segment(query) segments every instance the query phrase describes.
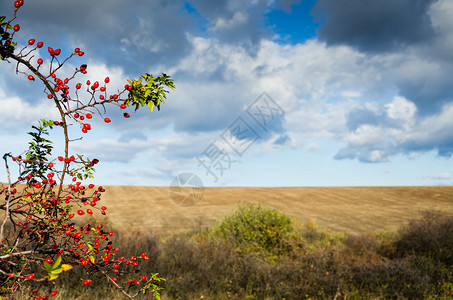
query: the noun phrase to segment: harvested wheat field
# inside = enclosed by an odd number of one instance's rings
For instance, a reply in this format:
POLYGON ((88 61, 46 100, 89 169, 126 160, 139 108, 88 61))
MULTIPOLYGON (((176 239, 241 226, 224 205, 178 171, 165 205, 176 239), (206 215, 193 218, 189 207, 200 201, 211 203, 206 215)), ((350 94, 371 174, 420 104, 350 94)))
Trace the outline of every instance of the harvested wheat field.
MULTIPOLYGON (((103 204, 108 206, 108 219, 119 228, 134 231, 165 233, 208 227, 212 226, 225 215, 233 211, 241 203, 260 203, 273 208, 277 208, 303 222, 313 221, 322 226, 332 230, 353 233, 362 233, 380 230, 394 230, 403 225, 410 219, 419 216, 421 212, 428 210, 437 210, 453 213, 453 187, 295 187, 273 188, 238 187, 205 188, 202 199, 195 205, 184 207, 178 205, 170 198, 169 187, 109 186, 102 198, 103 204)), ((192 189, 186 188, 184 192, 190 193, 192 189)))

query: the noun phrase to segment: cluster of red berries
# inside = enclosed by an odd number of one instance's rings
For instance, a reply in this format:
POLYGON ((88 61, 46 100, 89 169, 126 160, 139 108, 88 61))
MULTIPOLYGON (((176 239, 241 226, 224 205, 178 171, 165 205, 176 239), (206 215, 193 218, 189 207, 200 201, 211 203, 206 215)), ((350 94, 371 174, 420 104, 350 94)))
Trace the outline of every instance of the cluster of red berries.
POLYGON ((64 125, 64 123, 62 122, 56 121, 55 120, 53 124, 56 126, 58 126, 63 127, 64 125))
POLYGON ((22 6, 23 4, 23 0, 18 0, 14 2, 14 6, 16 9, 22 6))
POLYGON ((91 113, 87 113, 84 117, 84 115, 79 115, 79 113, 76 113, 72 116, 77 119, 78 117, 82 122, 85 118, 86 117, 87 119, 91 119, 92 118, 92 114, 91 113))
MULTIPOLYGON (((36 40, 34 39, 30 39, 28 42, 29 45, 34 45, 34 44, 36 40)), ((43 47, 44 43, 42 42, 38 42, 36 46, 38 47, 36 48, 40 48, 43 47)))
MULTIPOLYGON (((82 72, 82 74, 86 74, 87 72, 87 66, 88 65, 84 64, 80 66, 80 72, 82 72)), ((79 89, 81 86, 81 84, 78 84, 76 87, 79 89), (80 87, 77 87, 78 86, 80 87)), ((78 49, 77 47, 76 51, 78 49)))
POLYGON ((90 163, 90 164, 88 165, 93 166, 98 163, 99 163, 99 160, 97 159, 93 159, 90 163))
POLYGON ((64 161, 65 163, 69 163, 75 161, 75 157, 73 156, 68 157, 64 158, 63 156, 58 156, 58 160, 60 161, 64 161))
MULTIPOLYGON (((37 296, 38 290, 34 289, 36 290, 33 290, 33 295, 37 297, 34 299, 43 300, 49 299, 49 295, 42 296, 38 295, 37 296)), ((57 294, 57 290, 55 290, 50 293, 50 296, 56 296, 57 294)))
POLYGON ((54 48, 48 47, 48 51, 49 53, 52 57, 57 56, 61 53, 61 49, 54 49, 56 50, 52 49, 54 48))
POLYGON ((75 48, 74 53, 75 53, 80 56, 83 56, 84 54, 84 52, 79 49, 81 48, 75 48))

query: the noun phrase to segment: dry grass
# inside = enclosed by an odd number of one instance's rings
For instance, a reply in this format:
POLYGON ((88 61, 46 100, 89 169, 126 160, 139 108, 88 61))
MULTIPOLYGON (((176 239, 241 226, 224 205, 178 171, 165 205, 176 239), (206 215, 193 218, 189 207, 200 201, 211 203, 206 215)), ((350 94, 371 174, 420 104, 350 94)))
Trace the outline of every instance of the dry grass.
POLYGON ((270 207, 279 209, 293 216, 301 222, 313 221, 320 225, 333 230, 351 233, 364 233, 379 230, 394 230, 406 224, 408 220, 419 216, 422 211, 431 210, 438 210, 448 212, 453 212, 453 187, 321 187, 249 188, 242 187, 220 188, 205 188, 203 197, 197 205, 189 207, 182 207, 177 205, 171 200, 168 187, 108 186, 102 200, 103 204, 108 206, 108 218, 117 228, 150 232, 168 233, 192 229, 211 227, 224 216, 236 209, 239 203, 260 203, 270 207))

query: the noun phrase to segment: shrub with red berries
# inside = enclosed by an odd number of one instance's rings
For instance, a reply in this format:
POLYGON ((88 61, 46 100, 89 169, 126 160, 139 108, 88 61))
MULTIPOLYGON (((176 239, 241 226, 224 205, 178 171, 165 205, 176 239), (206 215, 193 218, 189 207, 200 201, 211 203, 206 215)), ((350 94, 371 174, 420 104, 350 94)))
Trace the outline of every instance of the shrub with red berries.
POLYGON ((76 220, 79 216, 106 214, 107 206, 100 205, 105 189, 92 183, 84 184, 85 180, 93 177, 94 168, 99 160, 72 153, 70 146, 73 142, 80 142, 80 137, 70 137, 68 127, 78 128, 85 135, 95 126, 91 121, 96 118, 108 123, 116 123, 106 115, 106 106, 119 108, 124 117, 129 118, 130 114, 124 111, 132 106, 135 111, 146 105, 152 112, 155 106, 159 109, 169 91, 164 88, 175 89, 173 81, 166 73, 155 77, 147 73, 136 80, 129 80, 124 89, 110 92, 108 86, 111 80, 108 76, 98 80, 82 79, 88 72, 88 66, 83 63, 72 74, 64 74, 62 66, 71 58, 83 59, 84 52, 78 47, 64 59, 59 58, 64 52, 59 48, 49 45, 45 54, 41 52, 43 57, 36 57, 38 49, 43 47, 44 43, 31 37, 22 49, 18 49, 13 37, 20 28, 20 24, 16 23, 17 13, 24 4, 22 0, 14 1, 14 15, 8 22, 6 17, 0 17, 0 59, 17 64, 16 71, 34 84, 43 84, 46 101, 53 101, 60 116, 59 120, 40 120, 30 133, 31 139, 27 149, 22 153, 7 153, 3 155, 8 182, 0 185, 0 208, 3 212, 0 221, 0 297, 13 298, 19 292, 29 291, 33 299, 48 299, 59 294, 57 289, 42 291, 29 289, 28 282, 55 281, 57 287, 60 274, 74 268, 84 268, 87 278, 79 278, 82 286, 95 285, 98 280, 106 280, 130 299, 139 294, 150 294, 155 298, 159 297, 157 282, 163 279, 156 274, 137 275, 140 260, 148 259, 146 253, 128 258, 118 256, 119 249, 109 239, 115 235, 101 224, 82 224, 76 220), (48 138, 53 131, 59 131, 64 135, 63 147, 54 154, 53 143, 48 138), (11 178, 10 167, 17 166, 20 175, 17 179, 11 178), (41 67, 46 62, 45 71, 41 67), (86 82, 86 89, 81 82, 86 82))

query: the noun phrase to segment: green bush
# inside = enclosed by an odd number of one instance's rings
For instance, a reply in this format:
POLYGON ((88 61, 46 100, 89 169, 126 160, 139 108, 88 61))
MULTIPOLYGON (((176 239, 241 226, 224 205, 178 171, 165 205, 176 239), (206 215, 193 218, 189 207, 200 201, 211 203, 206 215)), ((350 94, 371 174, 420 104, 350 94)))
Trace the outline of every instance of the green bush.
POLYGON ((213 228, 212 233, 214 237, 220 237, 232 241, 238 248, 246 253, 254 253, 263 254, 265 258, 275 259, 282 254, 286 254, 292 251, 296 237, 294 226, 291 218, 278 210, 255 204, 249 204, 247 205, 240 205, 238 209, 232 214, 227 216, 218 224, 213 228))

